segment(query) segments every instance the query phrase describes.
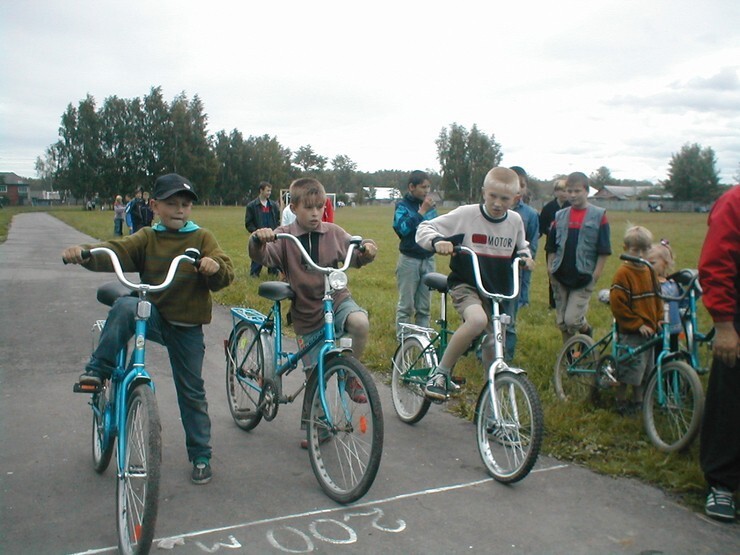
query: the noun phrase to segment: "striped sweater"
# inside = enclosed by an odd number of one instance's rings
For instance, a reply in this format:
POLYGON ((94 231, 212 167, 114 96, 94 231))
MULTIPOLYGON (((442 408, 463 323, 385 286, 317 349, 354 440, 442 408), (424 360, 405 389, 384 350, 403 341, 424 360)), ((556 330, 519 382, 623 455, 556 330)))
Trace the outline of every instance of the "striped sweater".
POLYGON ((663 317, 663 302, 656 293, 654 277, 650 268, 625 262, 616 271, 610 291, 610 307, 620 332, 632 334, 638 334, 640 326, 645 325, 656 331, 663 317))

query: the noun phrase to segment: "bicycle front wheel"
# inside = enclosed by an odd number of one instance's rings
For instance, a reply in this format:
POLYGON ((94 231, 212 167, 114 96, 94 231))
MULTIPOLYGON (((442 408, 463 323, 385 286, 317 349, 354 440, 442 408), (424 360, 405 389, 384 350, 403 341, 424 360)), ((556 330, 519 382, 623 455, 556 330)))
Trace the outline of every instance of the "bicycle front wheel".
POLYGON ((117 481, 117 524, 119 549, 121 553, 128 555, 148 553, 153 539, 158 507, 161 459, 161 429, 156 399, 153 391, 147 383, 134 387, 129 396, 125 429, 125 435, 118 439, 119 449, 123 450, 123 467, 117 481))
POLYGON ((250 430, 256 427, 262 419, 262 413, 259 407, 260 394, 263 383, 264 371, 264 355, 262 343, 255 325, 241 320, 233 330, 227 343, 226 366, 226 389, 230 412, 235 423, 244 430, 250 430))
POLYGON ((430 406, 430 400, 425 397, 423 387, 431 370, 436 366, 436 355, 429 345, 425 347, 418 337, 409 337, 404 339, 398 348, 392 361, 392 372, 391 385, 394 408, 400 419, 409 424, 413 424, 421 420, 427 412, 430 406))
POLYGON ((488 384, 485 385, 479 396, 475 413, 475 420, 478 450, 482 460, 489 474, 496 480, 503 483, 514 483, 524 478, 531 471, 538 457, 543 436, 544 419, 541 404, 535 388, 526 375, 504 371, 495 375, 495 394, 500 416, 496 419, 488 384))
POLYGON ((654 445, 660 450, 666 452, 680 451, 687 448, 698 434, 703 413, 704 401, 703 388, 695 371, 683 361, 672 361, 665 364, 659 376, 657 369, 651 375, 646 386, 643 407, 643 418, 647 434, 654 445))
POLYGON ((314 385, 306 393, 311 401, 307 434, 309 455, 313 471, 321 487, 330 498, 340 503, 350 503, 362 497, 370 488, 378 471, 383 447, 383 415, 376 386, 368 370, 357 360, 350 356, 337 356, 328 362, 324 370, 326 405, 330 414, 325 414, 320 397, 319 380, 313 380, 314 385))
POLYGON ((98 393, 93 394, 91 403, 93 416, 92 421, 92 454, 94 470, 98 473, 103 473, 108 467, 113 451, 115 439, 110 430, 108 419, 110 415, 108 411, 108 398, 110 390, 110 380, 105 380, 101 389, 98 393))
POLYGON ((563 401, 582 402, 590 398, 594 381, 594 376, 597 360, 596 353, 591 348, 594 344, 593 338, 583 334, 578 334, 566 341, 558 356, 555 366, 554 379, 555 390, 558 397, 563 401))

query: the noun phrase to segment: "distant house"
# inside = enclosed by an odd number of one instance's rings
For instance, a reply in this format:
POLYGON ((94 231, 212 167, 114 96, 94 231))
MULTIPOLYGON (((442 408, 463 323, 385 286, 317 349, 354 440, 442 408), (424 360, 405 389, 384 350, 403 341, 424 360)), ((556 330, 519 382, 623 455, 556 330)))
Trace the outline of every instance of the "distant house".
POLYGON ((12 206, 20 206, 28 204, 30 200, 29 192, 30 190, 30 184, 23 178, 11 172, 0 172, 0 204, 12 206))
POLYGON ((633 200, 637 199, 641 194, 653 188, 650 186, 614 186, 610 185, 604 187, 596 193, 591 198, 598 199, 633 200))

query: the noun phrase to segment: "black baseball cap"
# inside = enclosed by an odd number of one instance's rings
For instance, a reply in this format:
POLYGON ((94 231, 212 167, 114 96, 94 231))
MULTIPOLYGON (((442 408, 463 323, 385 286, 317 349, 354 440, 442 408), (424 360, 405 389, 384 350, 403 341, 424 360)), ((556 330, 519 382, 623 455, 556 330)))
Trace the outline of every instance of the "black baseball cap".
POLYGON ((195 202, 198 198, 191 182, 186 178, 174 173, 170 173, 157 178, 152 195, 152 198, 156 200, 163 200, 168 198, 175 194, 182 192, 188 192, 195 202))

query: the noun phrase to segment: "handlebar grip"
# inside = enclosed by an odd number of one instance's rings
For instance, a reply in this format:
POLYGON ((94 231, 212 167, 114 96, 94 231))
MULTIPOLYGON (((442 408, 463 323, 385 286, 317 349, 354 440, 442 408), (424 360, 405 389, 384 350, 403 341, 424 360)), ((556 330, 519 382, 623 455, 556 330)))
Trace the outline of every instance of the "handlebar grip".
POLYGON ((620 255, 620 259, 623 260, 628 261, 639 264, 643 264, 648 266, 650 267, 652 266, 649 261, 646 260, 642 258, 626 254, 624 254, 624 253, 620 255))
MULTIPOLYGON (((92 255, 89 249, 83 249, 81 252, 81 257, 85 260, 90 259, 92 255)), ((62 261, 63 259, 63 264, 67 265, 69 263, 63 256, 62 261)))
POLYGON ((193 266, 198 269, 200 266, 202 255, 198 249, 194 248, 187 248, 184 254, 194 259, 193 266))

